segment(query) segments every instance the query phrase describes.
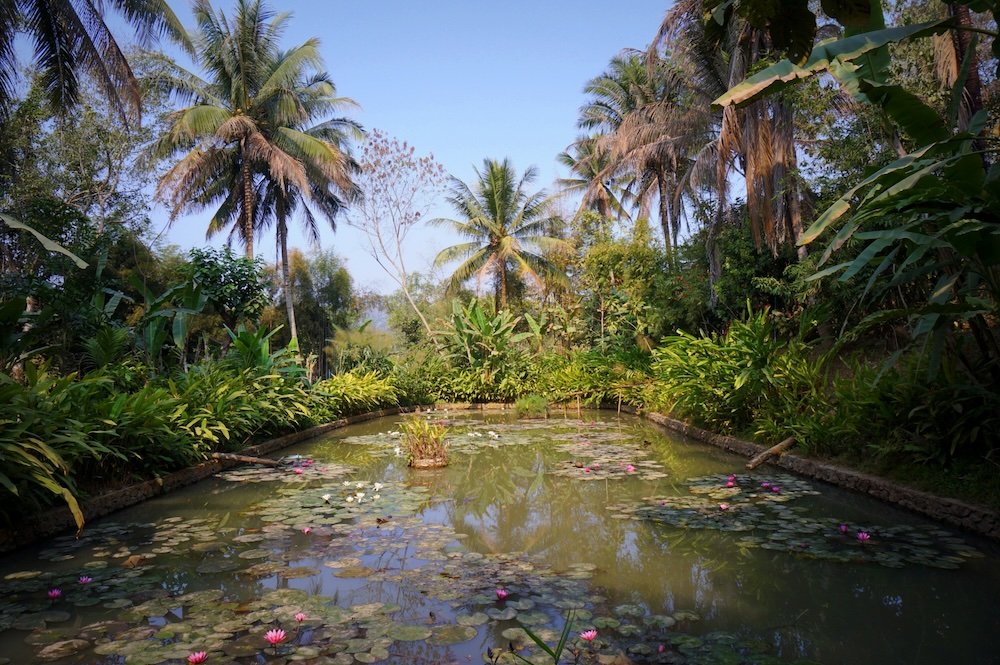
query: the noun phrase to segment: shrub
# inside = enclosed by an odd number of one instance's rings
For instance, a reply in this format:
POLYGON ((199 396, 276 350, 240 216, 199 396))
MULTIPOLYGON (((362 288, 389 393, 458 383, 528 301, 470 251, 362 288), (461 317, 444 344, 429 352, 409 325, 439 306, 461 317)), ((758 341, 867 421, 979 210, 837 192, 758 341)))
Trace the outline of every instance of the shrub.
POLYGON ((533 418, 546 417, 548 413, 548 400, 541 395, 533 394, 521 398, 516 401, 514 405, 514 411, 516 416, 520 418, 530 417, 533 418))
POLYGON ((401 426, 403 434, 403 443, 407 453, 410 466, 419 465, 419 461, 441 461, 442 465, 447 463, 447 448, 444 440, 447 430, 442 424, 430 421, 418 415, 405 418, 401 426))

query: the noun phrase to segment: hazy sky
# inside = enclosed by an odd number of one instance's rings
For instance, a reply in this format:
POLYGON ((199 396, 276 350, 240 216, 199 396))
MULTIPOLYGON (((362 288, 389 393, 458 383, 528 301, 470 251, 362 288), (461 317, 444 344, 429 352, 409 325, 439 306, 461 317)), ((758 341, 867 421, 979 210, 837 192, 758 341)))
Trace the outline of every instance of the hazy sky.
MULTIPOLYGON (((510 158, 519 172, 534 164, 540 171, 534 188, 551 190, 554 179, 565 175, 554 159, 577 135, 575 124, 585 82, 603 71, 611 57, 626 47, 643 48, 652 37, 669 5, 669 0, 628 0, 617 5, 593 0, 509 0, 505 2, 481 2, 477 0, 344 0, 298 1, 271 3, 275 9, 292 12, 283 44, 286 49, 313 36, 319 37, 326 66, 341 95, 355 99, 362 107, 349 114, 367 128, 378 128, 415 146, 419 153, 433 153, 451 174, 468 182, 484 158, 510 158)), ((357 232, 340 222, 336 233, 325 229, 321 245, 345 257, 357 287, 385 292, 392 290, 390 282, 364 253, 357 232)), ((454 241, 438 229, 418 228, 411 234, 407 268, 426 271, 437 252, 454 241)), ((209 212, 179 218, 163 237, 185 248, 203 245, 209 212)), ((271 263, 275 260, 274 239, 265 237, 258 241, 258 253, 271 263)), ((179 0, 170 3, 188 26, 193 22, 179 0)), ((153 211, 157 231, 165 226, 166 215, 161 207, 153 211)), ((308 243, 294 230, 289 243, 306 249, 308 243)), ((450 210, 441 206, 435 215, 450 216, 450 210)), ((231 3, 215 3, 230 13, 231 3)))

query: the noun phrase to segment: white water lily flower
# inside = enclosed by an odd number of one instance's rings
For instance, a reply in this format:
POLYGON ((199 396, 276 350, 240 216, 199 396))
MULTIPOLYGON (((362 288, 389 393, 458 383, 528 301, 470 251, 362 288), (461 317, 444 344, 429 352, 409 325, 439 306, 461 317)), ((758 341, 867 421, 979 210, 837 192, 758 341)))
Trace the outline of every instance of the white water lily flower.
POLYGON ((378 500, 381 498, 380 495, 381 494, 376 494, 371 498, 374 500, 378 500))
POLYGON ((395 456, 400 456, 401 454, 401 448, 398 446, 397 445, 394 449, 395 456))
POLYGON ((376 492, 383 488, 385 486, 381 483, 377 482, 373 484, 373 488, 376 492))
POLYGON ((355 486, 358 488, 362 488, 366 486, 366 483, 363 481, 358 481, 355 486))
POLYGON ((354 495, 360 500, 361 499, 365 496, 365 493, 363 492, 358 492, 354 495))
POLYGON ((353 496, 349 496, 345 499, 348 503, 352 503, 354 501, 354 497, 353 496))
POLYGON ((325 494, 321 496, 322 499, 327 502, 331 499, 332 495, 330 494, 325 494))
POLYGON ((341 484, 346 487, 350 486, 352 484, 351 481, 345 481, 341 484))
POLYGON ((390 436, 394 438, 401 436, 401 432, 397 431, 394 431, 390 433, 390 436))

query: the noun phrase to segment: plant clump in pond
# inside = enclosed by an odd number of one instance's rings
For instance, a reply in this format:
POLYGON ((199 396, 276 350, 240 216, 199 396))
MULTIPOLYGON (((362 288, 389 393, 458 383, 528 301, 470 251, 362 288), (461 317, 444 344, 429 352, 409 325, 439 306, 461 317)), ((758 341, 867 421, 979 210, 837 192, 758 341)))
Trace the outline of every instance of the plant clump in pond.
POLYGON ((448 430, 441 424, 416 415, 405 419, 401 425, 402 435, 402 442, 410 466, 422 468, 438 467, 447 465, 448 450, 445 441, 445 436, 448 430))
POLYGON ((840 519, 808 515, 806 508, 787 505, 798 498, 819 493, 806 481, 786 474, 762 478, 745 474, 726 476, 708 476, 689 479, 687 483, 691 496, 650 496, 639 502, 627 502, 609 506, 610 510, 620 517, 664 523, 676 527, 741 533, 735 544, 741 548, 757 548, 788 552, 800 556, 841 562, 876 563, 889 567, 917 564, 946 569, 956 568, 966 559, 983 555, 947 530, 936 528, 919 528, 908 525, 852 525, 840 519))

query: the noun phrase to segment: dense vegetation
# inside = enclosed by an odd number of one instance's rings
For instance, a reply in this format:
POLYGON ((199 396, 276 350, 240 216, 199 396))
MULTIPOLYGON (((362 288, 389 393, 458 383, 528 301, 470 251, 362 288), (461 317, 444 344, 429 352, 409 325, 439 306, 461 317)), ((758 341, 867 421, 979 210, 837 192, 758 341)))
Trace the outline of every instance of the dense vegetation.
MULTIPOLYGON (((526 413, 544 413, 547 403, 622 404, 671 413, 714 429, 774 442, 794 434, 801 448, 1000 506, 1000 487, 991 471, 1000 434, 1000 235, 996 106, 995 4, 952 5, 930 0, 831 8, 825 17, 796 2, 795 21, 771 21, 771 4, 747 0, 722 4, 684 0, 673 5, 648 48, 619 54, 586 85, 577 140, 559 158, 571 173, 560 184, 580 207, 569 215, 507 159, 486 158, 476 182, 442 181, 443 167, 376 131, 354 159, 351 145, 364 139, 356 122, 332 115, 343 103, 324 71, 315 39, 286 51, 280 43, 282 21, 256 0, 239 0, 232 22, 206 2, 195 3, 203 76, 190 73, 159 53, 141 52, 115 74, 144 95, 145 124, 119 122, 130 100, 107 95, 108 81, 57 81, 43 56, 23 95, 4 93, 0 137, 0 482, 6 519, 129 481, 163 473, 259 439, 384 405, 461 401, 520 401, 526 413), (356 293, 341 260, 332 253, 287 248, 288 225, 297 219, 311 232, 352 212, 399 291, 388 296, 356 293), (226 230, 246 251, 180 250, 150 242, 149 197, 159 167, 158 195, 173 211, 212 208, 209 234, 226 230), (444 281, 406 267, 402 247, 443 188, 453 215, 433 221, 454 228, 464 242, 441 249, 437 262, 453 271, 444 281), (254 237, 276 232, 281 264, 267 267, 253 252, 254 237), (817 23, 836 36, 814 49, 817 23), (240 60, 226 50, 242 48, 257 58, 240 60), (381 330, 366 316, 385 314, 381 330)), ((145 16, 126 15, 139 26, 173 34, 174 16, 152 2, 145 16)))

